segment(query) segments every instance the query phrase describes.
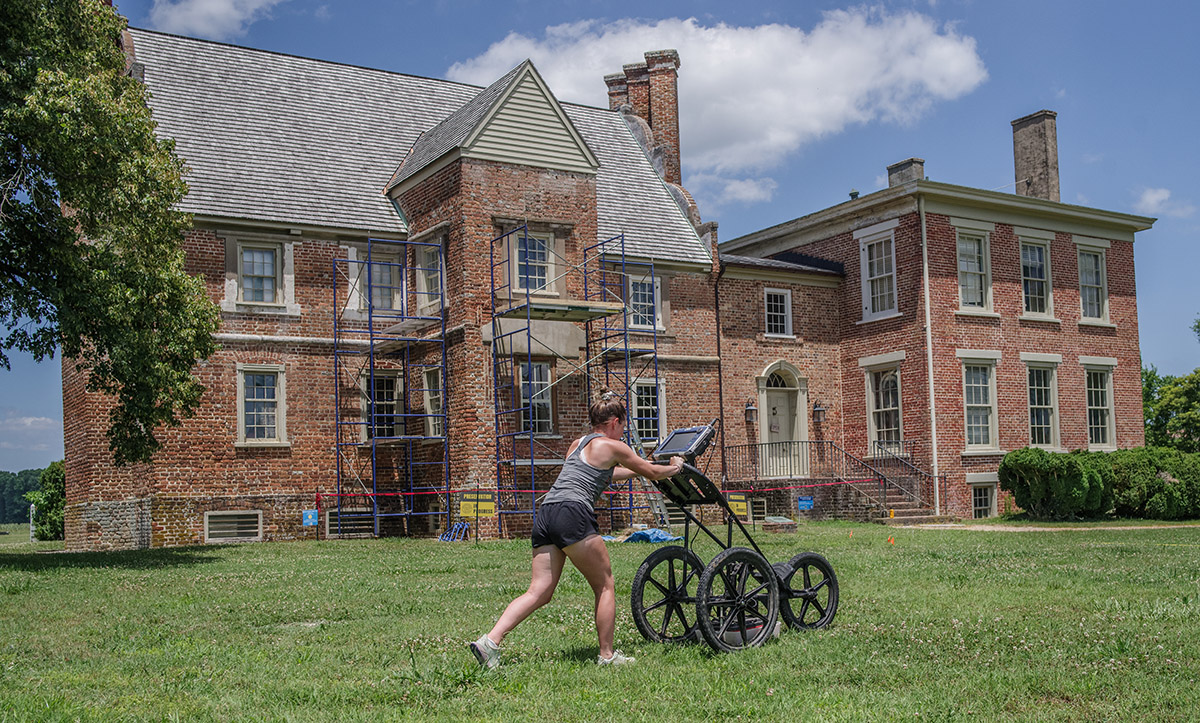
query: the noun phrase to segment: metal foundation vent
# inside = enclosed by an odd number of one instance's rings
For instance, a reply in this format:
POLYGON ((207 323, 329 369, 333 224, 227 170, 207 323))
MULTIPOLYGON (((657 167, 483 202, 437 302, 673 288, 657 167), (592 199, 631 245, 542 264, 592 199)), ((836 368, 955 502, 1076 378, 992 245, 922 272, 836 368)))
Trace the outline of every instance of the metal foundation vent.
POLYGON ((262 540, 262 511, 215 511, 205 513, 204 524, 205 542, 221 543, 240 542, 253 542, 262 540))

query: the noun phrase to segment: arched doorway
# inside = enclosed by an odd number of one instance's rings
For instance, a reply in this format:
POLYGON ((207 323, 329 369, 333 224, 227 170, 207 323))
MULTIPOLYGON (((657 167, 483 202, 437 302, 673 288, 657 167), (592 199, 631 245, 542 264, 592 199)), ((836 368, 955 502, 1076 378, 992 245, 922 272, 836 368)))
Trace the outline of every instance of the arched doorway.
POLYGON ((768 366, 756 380, 760 413, 759 438, 761 452, 759 459, 760 476, 776 478, 806 476, 808 472, 808 457, 805 442, 808 438, 807 403, 807 380, 799 376, 799 370, 786 361, 780 360, 768 366))

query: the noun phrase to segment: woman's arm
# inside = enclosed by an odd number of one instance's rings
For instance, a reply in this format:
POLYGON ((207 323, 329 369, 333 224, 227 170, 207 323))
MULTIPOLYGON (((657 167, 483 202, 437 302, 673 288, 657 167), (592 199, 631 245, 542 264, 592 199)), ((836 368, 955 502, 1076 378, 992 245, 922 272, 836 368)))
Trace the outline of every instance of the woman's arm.
POLYGON ((642 476, 652 480, 661 480, 679 473, 685 461, 679 456, 672 457, 668 465, 657 465, 639 456, 626 443, 616 440, 606 440, 611 444, 605 445, 611 453, 616 464, 613 471, 614 480, 627 480, 634 476, 642 476))

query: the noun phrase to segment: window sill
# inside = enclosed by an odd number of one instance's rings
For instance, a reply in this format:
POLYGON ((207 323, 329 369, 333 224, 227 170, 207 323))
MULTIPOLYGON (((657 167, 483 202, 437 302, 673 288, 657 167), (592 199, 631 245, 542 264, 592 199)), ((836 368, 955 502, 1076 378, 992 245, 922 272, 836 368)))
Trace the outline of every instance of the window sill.
POLYGON ((1068 453, 1070 450, 1057 446, 1047 445, 1031 445, 1029 447, 1043 450, 1044 451, 1052 453, 1068 453))
POLYGON ((250 449, 263 448, 267 449, 278 448, 288 448, 292 446, 289 441, 275 441, 273 442, 237 442, 234 446, 239 449, 250 449))
POLYGON ((1007 451, 997 448, 980 448, 978 449, 966 449, 961 452, 961 457, 983 457, 1002 456, 1008 453, 1007 451))
POLYGON ((855 322, 856 325, 860 325, 875 322, 898 318, 904 316, 900 311, 883 316, 877 316, 869 318, 865 318, 859 321, 855 322))
POLYGON ((1118 325, 1101 320, 1082 319, 1078 322, 1078 326, 1083 327, 1094 327, 1101 328, 1116 329, 1118 325))
POLYGON ((1021 322, 1035 322, 1055 324, 1061 324, 1061 320, 1051 316, 1022 314, 1018 317, 1021 322))
POLYGON ((665 327, 658 327, 654 328, 643 326, 637 326, 627 325, 628 332, 632 334, 639 334, 647 336, 655 336, 662 337, 667 335, 667 331, 665 327))
POLYGON ((1087 450, 1087 451, 1092 452, 1115 452, 1118 448, 1114 445, 1093 445, 1089 444, 1087 450))
POLYGON ((248 302, 234 302, 224 301, 219 305, 223 313, 257 314, 300 318, 301 314, 300 305, 292 304, 275 304, 248 302))
MULTIPOLYGON (((563 435, 559 434, 545 433, 537 433, 533 435, 534 439, 545 440, 560 440, 564 439, 563 435)), ((513 436, 515 439, 524 440, 528 440, 531 436, 527 433, 521 433, 513 436)))
POLYGON ((793 341, 798 338, 793 334, 775 334, 763 333, 762 337, 764 340, 793 341))
POLYGON ((954 311, 955 316, 996 319, 1002 318, 1000 314, 996 312, 984 310, 964 309, 959 309, 954 311))

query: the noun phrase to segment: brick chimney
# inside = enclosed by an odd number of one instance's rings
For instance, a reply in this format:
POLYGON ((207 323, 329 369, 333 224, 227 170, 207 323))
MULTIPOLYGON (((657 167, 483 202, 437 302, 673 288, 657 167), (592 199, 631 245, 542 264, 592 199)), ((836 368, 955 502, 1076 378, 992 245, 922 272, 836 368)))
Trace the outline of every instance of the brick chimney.
POLYGON ((650 123, 650 108, 649 97, 650 91, 648 67, 646 63, 635 63, 622 66, 626 78, 627 92, 627 102, 632 106, 634 114, 650 123))
POLYGON ((924 168, 924 159, 913 157, 891 165, 887 167, 889 188, 904 184, 916 180, 921 180, 925 179, 924 168))
POLYGON ((1017 195, 1035 197, 1060 202, 1059 171, 1057 149, 1056 122, 1056 111, 1041 110, 1035 113, 1012 121, 1014 154, 1015 190, 1017 195))
POLYGON ((680 63, 678 53, 672 49, 644 52, 649 75, 649 99, 650 113, 649 120, 656 148, 663 148, 663 165, 664 181, 678 185, 682 183, 680 156, 677 74, 680 63))
POLYGON ((629 102, 628 86, 625 73, 617 73, 604 76, 604 80, 608 88, 608 93, 610 110, 619 111, 621 107, 629 102))

